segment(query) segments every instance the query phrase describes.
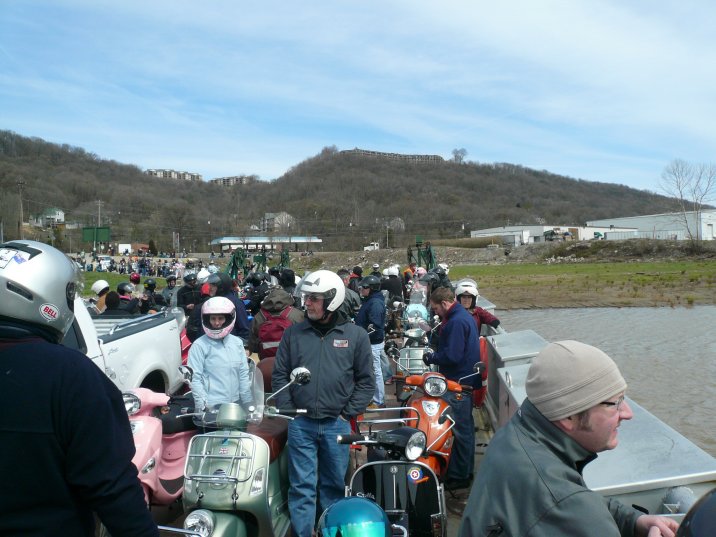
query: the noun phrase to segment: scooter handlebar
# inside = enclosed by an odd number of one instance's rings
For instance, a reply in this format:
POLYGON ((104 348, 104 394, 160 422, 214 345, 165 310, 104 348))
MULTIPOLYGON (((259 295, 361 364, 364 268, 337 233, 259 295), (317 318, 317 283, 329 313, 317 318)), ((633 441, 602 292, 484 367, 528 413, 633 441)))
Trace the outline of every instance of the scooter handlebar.
POLYGON ((305 414, 307 413, 307 409, 280 409, 272 406, 268 406, 264 408, 264 415, 268 417, 280 417, 288 419, 293 419, 292 415, 293 416, 305 414))
POLYGON ((357 442, 368 442, 369 440, 367 436, 358 434, 351 434, 347 435, 337 435, 337 444, 351 444, 357 442))

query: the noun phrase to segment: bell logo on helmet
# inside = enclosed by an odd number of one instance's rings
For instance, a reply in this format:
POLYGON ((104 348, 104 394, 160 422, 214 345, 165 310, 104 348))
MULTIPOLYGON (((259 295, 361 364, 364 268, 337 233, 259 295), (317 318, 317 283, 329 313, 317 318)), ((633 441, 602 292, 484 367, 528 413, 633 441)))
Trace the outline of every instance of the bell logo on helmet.
POLYGON ((40 312, 43 317, 50 321, 58 320, 57 319, 59 315, 59 310, 56 306, 52 304, 47 303, 40 306, 40 312))

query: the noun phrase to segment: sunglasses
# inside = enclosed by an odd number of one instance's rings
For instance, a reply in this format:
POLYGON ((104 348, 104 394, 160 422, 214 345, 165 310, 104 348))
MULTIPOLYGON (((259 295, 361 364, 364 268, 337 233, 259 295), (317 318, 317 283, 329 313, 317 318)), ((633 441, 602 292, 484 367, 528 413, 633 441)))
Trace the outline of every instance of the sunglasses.
POLYGON ((315 302, 320 301, 324 299, 323 295, 317 294, 307 294, 305 295, 304 296, 304 300, 307 301, 315 302))

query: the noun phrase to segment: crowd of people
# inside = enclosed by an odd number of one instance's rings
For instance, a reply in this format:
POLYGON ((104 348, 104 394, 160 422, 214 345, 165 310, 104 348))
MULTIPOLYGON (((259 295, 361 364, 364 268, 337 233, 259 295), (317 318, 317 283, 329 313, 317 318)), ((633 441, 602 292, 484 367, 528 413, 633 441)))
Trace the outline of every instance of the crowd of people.
MULTIPOLYGON (((293 386, 276 396, 280 408, 308 410, 290 422, 288 436, 289 506, 293 536, 312 537, 317 515, 343 496, 349 448, 334 439, 350 431, 349 422, 370 408, 385 405, 384 384, 392 373, 384 359, 386 309, 394 302, 409 302, 416 291, 424 295, 432 313, 442 320, 433 349, 423 359, 450 380, 464 379, 481 359, 479 337, 482 325, 499 326, 499 319, 477 307, 477 285, 469 280, 451 284, 445 265, 426 271, 412 263, 407 268, 373 266, 365 278, 361 266, 338 271, 316 270, 298 280, 290 269, 248 274, 240 284, 221 271, 167 273, 164 289, 158 289, 156 276, 134 272, 114 290, 103 280, 93 285, 95 314, 143 313, 174 305, 184 310, 193 339, 188 361, 194 373, 191 387, 197 409, 227 402, 253 405, 245 346, 262 360, 273 360, 272 389, 277 392, 289 383, 291 371, 301 365, 312 371, 311 389, 293 386)), ((60 345, 73 320, 73 298, 79 281, 76 267, 59 250, 31 240, 0 244, 0 356, 5 374, 0 377, 0 400, 5 411, 0 427, 0 441, 14 456, 2 459, 0 470, 9 484, 0 495, 4 510, 0 527, 1 535, 93 535, 94 512, 114 536, 158 536, 131 460, 135 447, 120 392, 98 368, 81 354, 60 345)), ((497 432, 480 467, 474 469, 474 428, 471 399, 446 395, 456 417, 455 442, 444 485, 449 490, 472 487, 459 536, 599 536, 674 537, 679 525, 670 518, 642 513, 615 500, 608 501, 586 487, 581 470, 602 451, 616 448, 618 423, 633 417, 625 395, 627 384, 612 359, 598 349, 571 340, 549 344, 533 361, 527 380, 527 399, 508 424, 497 432)))

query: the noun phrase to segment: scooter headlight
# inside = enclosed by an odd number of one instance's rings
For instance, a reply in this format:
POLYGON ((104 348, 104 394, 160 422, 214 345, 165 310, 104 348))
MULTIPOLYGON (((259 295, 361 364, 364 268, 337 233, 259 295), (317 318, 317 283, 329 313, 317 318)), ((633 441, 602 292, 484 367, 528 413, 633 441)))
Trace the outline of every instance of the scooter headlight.
POLYGON ((405 449, 405 455, 408 460, 414 460, 420 457, 426 449, 426 435, 421 431, 417 431, 411 435, 406 444, 405 449))
POLYGON ((425 379, 424 386, 424 390, 428 395, 432 396, 437 397, 441 396, 446 393, 447 389, 447 382, 444 377, 438 376, 429 376, 425 379))
POLYGON ((214 530, 215 522, 213 513, 210 511, 201 509, 192 512, 187 516, 184 522, 184 529, 197 533, 203 537, 210 537, 214 530))
POLYGON ((139 397, 133 392, 123 392, 122 395, 124 402, 126 412, 130 416, 136 414, 140 410, 141 406, 141 401, 139 397))

